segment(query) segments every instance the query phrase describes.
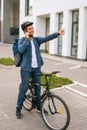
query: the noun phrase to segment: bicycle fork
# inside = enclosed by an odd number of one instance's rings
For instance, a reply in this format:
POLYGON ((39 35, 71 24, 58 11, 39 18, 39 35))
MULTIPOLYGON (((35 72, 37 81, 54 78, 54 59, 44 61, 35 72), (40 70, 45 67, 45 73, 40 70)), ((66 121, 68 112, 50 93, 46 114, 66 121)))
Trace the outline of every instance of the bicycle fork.
POLYGON ((57 109, 54 102, 54 98, 49 96, 48 99, 48 106, 49 110, 52 115, 60 112, 57 111, 57 109), (50 101, 50 100, 51 100, 52 101, 50 101), (51 105, 50 103, 51 102, 51 105))

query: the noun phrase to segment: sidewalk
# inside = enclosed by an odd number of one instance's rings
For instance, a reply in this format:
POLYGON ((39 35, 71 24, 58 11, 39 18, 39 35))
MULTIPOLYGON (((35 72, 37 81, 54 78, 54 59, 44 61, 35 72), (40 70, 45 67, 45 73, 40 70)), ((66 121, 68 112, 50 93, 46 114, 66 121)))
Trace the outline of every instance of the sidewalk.
POLYGON ((13 58, 12 48, 12 44, 4 44, 3 42, 3 45, 0 41, 0 58, 3 57, 9 57, 13 58))
MULTIPOLYGON (((4 66, 0 65, 0 130, 49 130, 43 122, 40 114, 34 111, 30 112, 25 111, 23 107, 22 114, 23 112, 23 118, 20 120, 16 119, 15 115, 15 111, 17 96, 19 87, 20 79, 20 68, 18 68, 14 66, 8 67, 3 67, 4 66)), ((63 98, 66 102, 70 110, 71 118, 70 124, 67 130, 87 130, 87 98, 86 98, 83 96, 72 91, 71 91, 65 87, 63 88, 54 90, 55 94, 56 94, 63 98)), ((63 58, 56 57, 51 55, 48 55, 43 53, 42 55, 44 58, 45 65, 42 67, 42 71, 50 72, 54 70, 60 70, 61 72, 60 76, 66 76, 78 82, 78 83, 81 82, 83 86, 83 84, 87 85, 87 69, 86 69, 81 66, 85 65, 86 67, 87 63, 86 62, 76 61, 71 60, 63 58)), ((13 57, 12 52, 12 45, 0 45, 0 57, 13 57)), ((83 92, 85 91, 85 94, 87 94, 87 89, 85 88, 83 92)), ((72 86, 76 89, 78 89, 78 85, 75 87, 76 86, 72 86)))
POLYGON ((56 70, 61 71, 61 73, 59 75, 63 77, 66 77, 73 80, 74 82, 74 84, 72 85, 66 86, 66 88, 72 91, 85 97, 87 97, 87 77, 86 79, 87 75, 87 62, 77 61, 68 59, 62 58, 57 57, 46 54, 42 54, 43 58, 44 56, 44 61, 45 63, 43 67, 42 67, 45 71, 50 72, 56 70))
POLYGON ((52 55, 46 54, 47 53, 42 53, 42 56, 45 58, 52 60, 57 61, 61 63, 71 63, 76 65, 80 65, 77 67, 81 66, 79 67, 84 67, 85 68, 86 67, 87 69, 87 61, 82 61, 74 59, 69 59, 64 57, 60 57, 52 55))
MULTIPOLYGON (((23 118, 19 120, 15 118, 15 112, 16 102, 18 91, 19 88, 18 88, 20 81, 19 68, 17 68, 13 66, 14 67, 5 67, 0 69, 0 130, 35 130, 49 130, 43 122, 40 114, 34 111, 30 112, 28 112, 23 108, 22 112, 23 116, 23 118)), ((56 92, 54 89, 55 94, 59 95, 59 96, 65 100, 70 110, 71 118, 70 124, 67 130, 86 130, 87 128, 87 98, 85 98, 65 88, 61 89, 56 89, 56 92)))
MULTIPOLYGON (((87 67, 87 61, 80 61, 66 58, 62 57, 60 57, 52 55, 46 53, 42 53, 42 57, 48 59, 60 62, 61 63, 72 63, 76 65, 80 65, 82 67, 87 67)), ((0 42, 0 57, 12 57, 13 59, 12 45, 13 44, 4 44, 0 42)))
MULTIPOLYGON (((63 58, 65 57, 60 57, 52 55, 47 54, 45 53, 41 53, 41 54, 43 58, 45 63, 43 67, 41 67, 45 69, 43 70, 46 71, 50 72, 56 70, 62 71, 61 72, 60 76, 64 76, 69 78, 73 80, 74 82, 75 80, 75 85, 79 86, 77 87, 71 86, 71 89, 70 87, 66 87, 73 91, 77 93, 83 95, 81 96, 87 97, 87 92, 85 93, 86 88, 87 90, 87 78, 86 80, 87 74, 87 61, 80 61, 71 59, 63 58)), ((0 44, 0 57, 9 57, 13 58, 12 45, 13 44, 0 44)))

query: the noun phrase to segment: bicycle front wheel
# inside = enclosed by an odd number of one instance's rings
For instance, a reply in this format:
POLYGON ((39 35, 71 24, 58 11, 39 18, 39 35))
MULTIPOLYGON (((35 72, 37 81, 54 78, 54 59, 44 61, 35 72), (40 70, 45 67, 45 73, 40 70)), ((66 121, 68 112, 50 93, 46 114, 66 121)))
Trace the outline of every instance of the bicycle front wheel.
POLYGON ((52 94, 50 95, 49 95, 46 97, 45 98, 42 102, 41 109, 41 115, 43 120, 47 126, 50 130, 66 130, 67 126, 68 127, 70 120, 70 113, 68 108, 66 104, 59 96, 52 94), (47 111, 48 113, 48 114, 46 113, 47 111))

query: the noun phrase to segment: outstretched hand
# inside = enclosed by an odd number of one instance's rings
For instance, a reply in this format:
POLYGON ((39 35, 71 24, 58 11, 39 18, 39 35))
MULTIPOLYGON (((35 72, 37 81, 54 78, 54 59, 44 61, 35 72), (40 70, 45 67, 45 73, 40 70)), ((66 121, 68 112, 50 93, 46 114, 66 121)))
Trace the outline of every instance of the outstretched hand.
POLYGON ((56 33, 60 34, 58 35, 64 35, 65 33, 65 29, 62 29, 56 33))

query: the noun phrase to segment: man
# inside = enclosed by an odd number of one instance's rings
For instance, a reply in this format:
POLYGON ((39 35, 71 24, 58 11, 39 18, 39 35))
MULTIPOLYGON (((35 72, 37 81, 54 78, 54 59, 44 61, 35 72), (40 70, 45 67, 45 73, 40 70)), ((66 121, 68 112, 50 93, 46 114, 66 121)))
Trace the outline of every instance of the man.
MULTIPOLYGON (((59 35, 63 35, 64 34, 64 30, 61 30, 48 36, 44 37, 34 37, 34 33, 33 22, 28 21, 21 24, 21 26, 22 30, 24 31, 25 37, 20 39, 18 43, 18 49, 19 53, 23 54, 22 55, 21 70, 20 69, 21 77, 21 84, 19 92, 17 101, 16 114, 17 118, 21 118, 21 111, 25 95, 25 94, 28 89, 28 85, 30 77, 32 77, 33 81, 34 82, 38 84, 40 81, 40 77, 38 76, 33 75, 36 73, 36 74, 41 72, 41 66, 43 65, 43 61, 40 53, 40 49, 39 48, 41 44, 53 39, 57 38, 59 35)), ((40 111, 40 89, 41 89, 39 85, 37 86, 35 86, 36 103, 35 105, 38 111, 39 109, 40 111)))

